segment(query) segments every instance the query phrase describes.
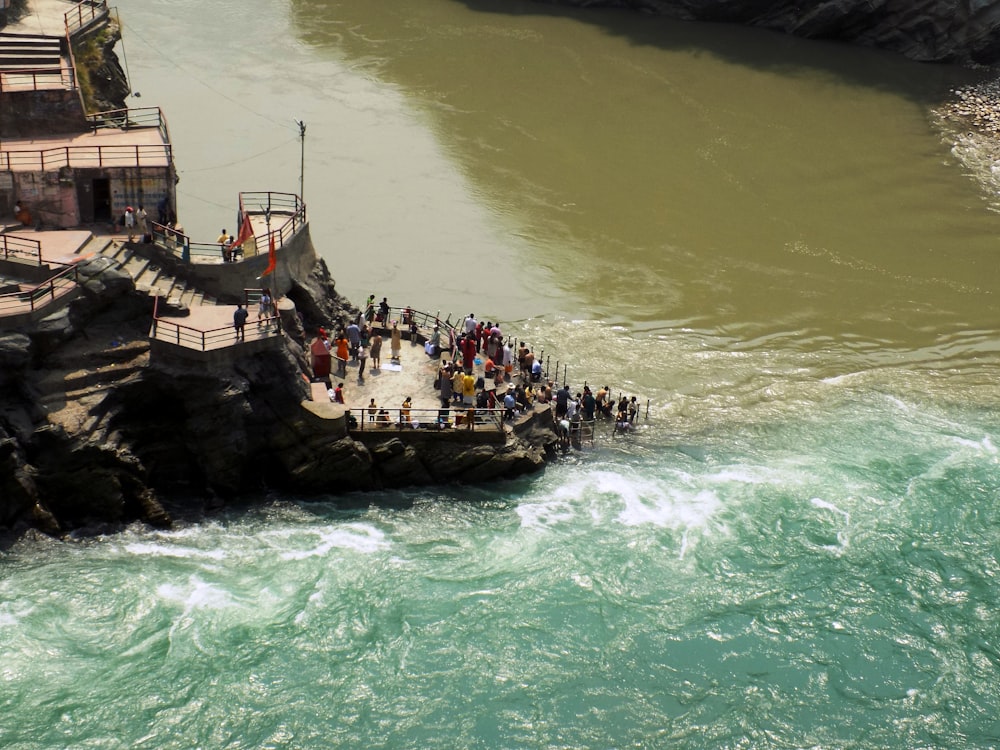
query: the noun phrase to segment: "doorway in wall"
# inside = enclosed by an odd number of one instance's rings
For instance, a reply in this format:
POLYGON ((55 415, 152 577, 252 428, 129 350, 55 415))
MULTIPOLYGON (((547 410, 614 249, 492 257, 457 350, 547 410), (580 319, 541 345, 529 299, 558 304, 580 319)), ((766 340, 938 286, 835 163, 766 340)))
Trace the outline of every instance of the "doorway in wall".
POLYGON ((112 218, 110 178, 93 178, 92 183, 93 209, 94 223, 110 223, 112 218))

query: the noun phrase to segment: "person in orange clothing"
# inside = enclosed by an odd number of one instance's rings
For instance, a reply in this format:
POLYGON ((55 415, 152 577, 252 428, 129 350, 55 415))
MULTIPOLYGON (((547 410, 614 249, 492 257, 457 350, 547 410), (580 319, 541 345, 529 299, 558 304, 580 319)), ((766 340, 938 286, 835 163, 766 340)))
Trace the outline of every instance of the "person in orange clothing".
POLYGON ((25 226, 30 226, 32 219, 31 215, 27 208, 24 208, 19 201, 15 203, 14 212, 15 219, 25 226))
POLYGON ((349 341, 344 333, 340 331, 335 342, 335 355, 338 361, 338 375, 342 376, 346 374, 346 364, 350 355, 349 350, 349 341))

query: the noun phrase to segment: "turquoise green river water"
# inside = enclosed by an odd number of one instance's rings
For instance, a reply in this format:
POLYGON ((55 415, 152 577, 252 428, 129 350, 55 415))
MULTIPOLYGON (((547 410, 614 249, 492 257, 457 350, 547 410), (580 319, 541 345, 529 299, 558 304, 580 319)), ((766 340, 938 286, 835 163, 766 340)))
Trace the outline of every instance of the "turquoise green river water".
POLYGON ((232 223, 237 190, 298 190, 300 146, 294 118, 308 123, 304 188, 314 239, 343 291, 359 302, 370 292, 422 309, 491 315, 562 363, 572 384, 603 383, 649 402, 649 416, 628 439, 599 432, 594 445, 518 482, 321 498, 279 496, 162 533, 143 528, 72 542, 25 541, 0 553, 0 748, 982 748, 1000 746, 1000 456, 996 202, 936 123, 931 108, 973 75, 858 49, 734 28, 677 24, 607 11, 568 12, 537 3, 435 0, 409 2, 122 0, 128 70, 143 103, 165 107, 178 156, 181 221, 198 238, 232 223))

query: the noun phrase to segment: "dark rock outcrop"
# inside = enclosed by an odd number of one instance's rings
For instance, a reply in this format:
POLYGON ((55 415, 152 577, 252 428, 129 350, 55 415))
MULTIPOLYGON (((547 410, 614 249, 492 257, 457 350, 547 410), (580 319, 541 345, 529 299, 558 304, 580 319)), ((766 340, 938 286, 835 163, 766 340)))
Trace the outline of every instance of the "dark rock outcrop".
POLYGON ((304 373, 305 329, 355 315, 357 310, 337 294, 325 264, 319 259, 307 278, 294 283, 291 293, 306 326, 302 328, 293 309, 283 346, 210 363, 177 358, 150 364, 149 324, 152 304, 113 263, 98 259, 81 266, 82 294, 69 307, 42 320, 29 332, 0 335, 0 528, 38 529, 53 535, 77 529, 103 532, 136 520, 160 527, 171 524, 169 511, 196 515, 241 497, 262 496, 272 489, 308 496, 456 481, 479 482, 537 471, 544 464, 544 446, 553 436, 483 445, 427 440, 414 444, 390 434, 368 445, 331 432, 330 426, 301 407, 308 396, 304 373))
POLYGON ((1000 3, 995 0, 830 0, 815 2, 797 2, 793 0, 543 0, 550 3, 581 7, 620 7, 683 20, 726 22, 763 27, 803 37, 841 40, 894 51, 916 60, 990 64, 1000 59, 1000 3))

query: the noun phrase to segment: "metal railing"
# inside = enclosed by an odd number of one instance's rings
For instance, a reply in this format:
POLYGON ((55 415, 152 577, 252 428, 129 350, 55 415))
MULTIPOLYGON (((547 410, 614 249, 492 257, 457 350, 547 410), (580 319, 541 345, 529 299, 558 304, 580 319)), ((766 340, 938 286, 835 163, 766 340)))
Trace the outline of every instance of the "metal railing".
MULTIPOLYGON (((412 324, 416 324, 418 329, 432 329, 434 325, 438 325, 443 334, 447 334, 445 329, 454 327, 440 319, 440 313, 432 314, 407 307, 396 307, 390 306, 386 320, 378 320, 377 322, 381 327, 390 328, 392 321, 397 321, 404 330, 409 330, 412 324)), ((373 308, 373 318, 368 322, 376 322, 380 312, 377 302, 373 308)))
POLYGON ((171 227, 163 225, 154 221, 150 221, 151 234, 154 245, 181 259, 185 263, 191 262, 195 255, 199 257, 198 262, 222 262, 223 258, 222 249, 218 243, 192 243, 188 235, 171 227))
POLYGON ((9 260, 28 263, 38 266, 42 266, 41 245, 40 241, 28 238, 24 238, 9 234, 0 234, 0 248, 4 260, 9 260))
MULTIPOLYGON (((173 228, 150 220, 150 229, 154 245, 166 250, 172 254, 178 256, 187 261, 190 256, 190 241, 187 235, 173 228)), ((217 253, 219 246, 214 246, 217 253)))
POLYGON ((29 91, 36 91, 53 88, 51 84, 57 79, 60 87, 71 90, 76 88, 73 68, 61 67, 59 69, 51 68, 37 68, 0 71, 0 92, 29 91))
POLYGON ((294 194, 269 191, 265 192, 240 192, 239 199, 241 215, 264 216, 269 229, 263 237, 257 237, 257 252, 262 253, 268 250, 271 236, 274 236, 276 249, 280 248, 305 224, 306 218, 305 205, 299 196, 294 194), (284 218, 283 222, 274 229, 269 228, 278 218, 284 218))
POLYGON ((75 264, 67 267, 49 279, 34 287, 16 292, 0 295, 0 315, 11 315, 29 311, 33 312, 46 306, 56 299, 58 293, 71 289, 78 283, 78 269, 75 264))
POLYGON ((159 107, 145 107, 141 108, 129 108, 103 111, 86 115, 86 119, 95 133, 102 128, 111 128, 125 130, 154 127, 158 129, 164 142, 169 144, 170 140, 165 116, 159 107))
POLYGON ((71 35, 98 19, 108 14, 108 8, 106 0, 84 0, 63 15, 67 36, 71 35))
MULTIPOLYGON (((306 206, 297 195, 285 193, 260 192, 256 193, 241 193, 239 203, 241 215, 269 217, 271 225, 278 220, 282 220, 278 227, 263 235, 254 235, 254 240, 237 249, 235 261, 267 253, 269 249, 270 237, 274 236, 276 249, 283 247, 306 223, 306 206)), ((151 232, 154 244, 187 263, 224 263, 224 249, 218 242, 192 242, 187 234, 151 221, 151 232)))
POLYGON ((256 322, 246 325, 244 340, 237 340, 233 325, 213 329, 203 330, 181 324, 170 318, 154 317, 151 338, 204 352, 234 346, 251 341, 271 338, 280 334, 280 320, 278 316, 262 319, 257 326, 256 322))
POLYGON ((440 431, 454 429, 498 431, 502 432, 504 409, 493 409, 472 407, 442 408, 398 408, 392 409, 361 407, 348 410, 354 421, 349 428, 360 431, 385 430, 395 430, 399 431, 413 429, 440 431))
POLYGON ((63 146, 49 149, 9 151, 0 152, 0 170, 13 171, 48 171, 64 167, 87 168, 148 166, 168 166, 171 162, 171 144, 155 144, 137 145, 63 146))
POLYGON ((245 338, 241 340, 237 339, 235 328, 232 324, 217 328, 203 330, 177 322, 177 320, 159 315, 159 296, 154 302, 154 310, 150 338, 203 352, 220 349, 248 342, 270 338, 280 335, 281 331, 280 317, 276 315, 257 320, 247 324, 244 332, 245 338))

